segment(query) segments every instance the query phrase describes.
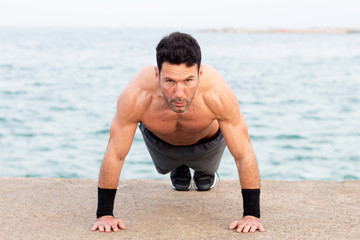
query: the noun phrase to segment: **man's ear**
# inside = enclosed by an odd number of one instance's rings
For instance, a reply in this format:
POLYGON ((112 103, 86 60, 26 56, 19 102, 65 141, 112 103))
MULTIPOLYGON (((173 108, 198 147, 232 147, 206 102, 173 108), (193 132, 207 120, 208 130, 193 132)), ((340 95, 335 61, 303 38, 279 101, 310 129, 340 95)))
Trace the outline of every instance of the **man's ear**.
POLYGON ((199 72, 199 78, 202 77, 203 71, 203 67, 204 66, 200 65, 199 72))
POLYGON ((155 73, 156 80, 157 79, 159 79, 159 70, 157 66, 154 67, 155 73))

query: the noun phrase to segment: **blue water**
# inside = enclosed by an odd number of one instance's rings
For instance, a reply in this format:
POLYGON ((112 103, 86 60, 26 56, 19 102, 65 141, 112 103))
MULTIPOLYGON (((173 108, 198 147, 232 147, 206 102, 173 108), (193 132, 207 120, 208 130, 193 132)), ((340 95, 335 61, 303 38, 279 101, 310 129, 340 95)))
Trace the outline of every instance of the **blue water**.
MULTIPOLYGON (((109 136, 109 127, 114 114, 118 95, 135 73, 144 65, 155 64, 155 46, 162 36, 172 31, 168 29, 59 28, 23 28, 0 27, 0 176, 84 178, 96 179, 109 136)), ((254 34, 206 33, 192 29, 188 31, 199 40, 203 53, 203 62, 213 65, 223 75, 238 97, 241 109, 246 119, 259 164, 262 179, 298 180, 302 179, 321 180, 333 180, 360 179, 360 34, 340 35, 254 34)), ((160 175, 156 171, 138 130, 122 172, 121 179, 140 178, 164 179, 169 177, 160 175)), ((219 171, 220 179, 238 178, 235 163, 226 149, 219 171)))

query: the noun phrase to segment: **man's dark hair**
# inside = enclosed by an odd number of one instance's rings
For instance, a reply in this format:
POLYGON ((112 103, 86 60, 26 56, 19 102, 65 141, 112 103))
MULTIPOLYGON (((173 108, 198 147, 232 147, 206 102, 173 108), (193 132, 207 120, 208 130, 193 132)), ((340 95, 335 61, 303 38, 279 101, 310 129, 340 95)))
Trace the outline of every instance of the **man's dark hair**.
POLYGON ((188 34, 183 33, 179 32, 174 32, 169 35, 162 38, 156 48, 157 65, 160 73, 161 71, 162 65, 164 62, 168 62, 171 64, 180 64, 185 63, 189 67, 194 66, 192 65, 197 64, 199 70, 201 62, 201 52, 200 47, 196 40, 188 34))

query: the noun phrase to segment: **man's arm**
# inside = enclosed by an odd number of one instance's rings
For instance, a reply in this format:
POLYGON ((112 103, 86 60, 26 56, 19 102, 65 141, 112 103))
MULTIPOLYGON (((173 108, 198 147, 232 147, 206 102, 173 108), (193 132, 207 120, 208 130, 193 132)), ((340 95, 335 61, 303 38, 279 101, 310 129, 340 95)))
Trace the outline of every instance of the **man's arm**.
POLYGON ((118 231, 119 229, 125 229, 124 223, 119 219, 113 217, 112 212, 116 190, 125 158, 130 149, 138 123, 136 114, 134 114, 135 110, 134 105, 135 101, 130 101, 133 100, 126 91, 119 97, 117 111, 110 126, 110 137, 101 167, 99 176, 98 195, 98 207, 97 214, 98 218, 91 230, 94 231, 98 229, 102 232, 107 231, 105 232, 118 231))
POLYGON ((238 232, 254 232, 258 229, 261 233, 264 229, 259 219, 260 217, 260 207, 259 203, 260 199, 260 176, 257 162, 250 139, 249 138, 246 124, 244 118, 239 110, 238 103, 237 101, 231 105, 233 105, 233 112, 231 113, 232 117, 223 119, 219 121, 220 127, 229 150, 233 156, 236 164, 242 190, 244 214, 242 219, 232 222, 229 227, 230 230, 237 229, 238 232))
POLYGON ((213 88, 215 92, 210 93, 205 100, 211 108, 216 116, 228 148, 234 158, 237 168, 241 186, 243 198, 244 214, 242 219, 231 223, 229 229, 237 229, 238 232, 254 232, 258 229, 260 231, 265 231, 259 219, 260 215, 259 197, 260 193, 260 176, 257 161, 255 155, 248 133, 247 125, 243 116, 240 111, 238 101, 236 96, 221 76, 217 73, 215 69, 211 68, 209 72, 208 77, 216 80, 213 88))
POLYGON ((105 153, 103 161, 101 166, 99 178, 99 188, 113 189, 118 186, 118 182, 125 158, 129 151, 132 143, 137 126, 137 122, 129 122, 121 118, 121 114, 117 112, 112 122, 110 130, 110 136, 108 144, 105 153))
POLYGON ((233 112, 230 118, 219 121, 220 127, 223 134, 228 148, 230 152, 234 158, 237 168, 242 189, 260 189, 260 176, 257 161, 255 155, 248 133, 246 124, 244 118, 239 110, 237 101, 235 106, 233 103, 233 112))

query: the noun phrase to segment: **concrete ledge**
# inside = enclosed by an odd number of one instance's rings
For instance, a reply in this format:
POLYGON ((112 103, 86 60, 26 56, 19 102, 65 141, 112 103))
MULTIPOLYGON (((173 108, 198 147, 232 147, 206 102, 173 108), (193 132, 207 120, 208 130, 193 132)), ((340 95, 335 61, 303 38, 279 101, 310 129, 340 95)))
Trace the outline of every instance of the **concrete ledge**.
POLYGON ((360 239, 360 181, 331 182, 317 181, 262 181, 261 205, 262 209, 262 221, 265 227, 265 233, 257 232, 253 234, 240 234, 227 230, 229 223, 242 216, 242 203, 240 189, 238 180, 220 180, 214 189, 208 192, 198 192, 194 190, 187 192, 177 192, 170 187, 169 181, 161 180, 125 180, 121 181, 115 203, 115 215, 124 220, 127 230, 116 233, 109 233, 91 232, 90 229, 94 221, 97 201, 97 182, 93 180, 69 179, 13 178, 0 178, 0 229, 1 239, 240 239, 360 239))

